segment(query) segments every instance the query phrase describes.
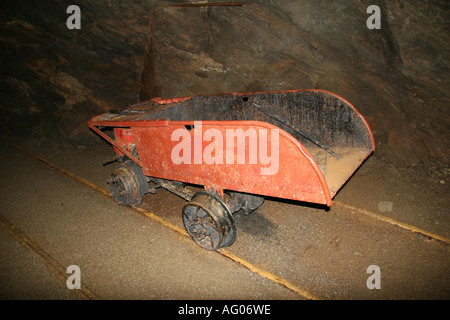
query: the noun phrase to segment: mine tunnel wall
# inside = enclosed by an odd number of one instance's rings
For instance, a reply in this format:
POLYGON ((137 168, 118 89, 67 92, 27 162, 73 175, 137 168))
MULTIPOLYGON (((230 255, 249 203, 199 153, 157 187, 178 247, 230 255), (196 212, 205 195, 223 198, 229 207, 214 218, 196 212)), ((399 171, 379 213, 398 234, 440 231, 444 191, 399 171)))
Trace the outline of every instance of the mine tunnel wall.
POLYGON ((4 0, 0 5, 1 51, 0 109, 3 115, 0 126, 3 135, 17 136, 43 143, 58 140, 76 145, 86 145, 98 142, 98 138, 89 131, 85 121, 97 114, 156 96, 168 98, 227 92, 254 92, 302 89, 322 89, 336 93, 352 103, 367 120, 374 132, 377 149, 375 155, 400 166, 434 163, 448 165, 449 135, 448 90, 450 86, 448 45, 450 36, 447 29, 448 6, 447 1, 336 1, 267 1, 257 0, 237 6, 203 7, 169 7, 177 1, 151 1, 143 2, 88 0, 79 4, 81 11, 81 30, 69 30, 66 25, 68 1, 49 0, 32 6, 29 2, 4 0), (366 11, 369 5, 378 5, 381 10, 381 29, 368 30, 366 22, 369 16, 366 11))

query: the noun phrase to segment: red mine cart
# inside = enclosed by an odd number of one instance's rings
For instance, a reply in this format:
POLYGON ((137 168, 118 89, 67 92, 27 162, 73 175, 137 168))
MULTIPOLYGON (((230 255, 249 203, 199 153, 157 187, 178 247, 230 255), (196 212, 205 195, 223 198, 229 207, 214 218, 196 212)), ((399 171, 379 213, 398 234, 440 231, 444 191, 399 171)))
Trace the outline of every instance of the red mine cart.
POLYGON ((309 202, 331 206, 333 197, 360 165, 373 151, 375 147, 371 131, 366 121, 350 103, 333 93, 319 90, 296 90, 290 91, 213 95, 168 99, 157 98, 97 116, 89 121, 90 128, 113 145, 120 163, 108 182, 113 196, 120 204, 127 205, 139 204, 146 193, 155 193, 156 188, 162 187, 188 200, 182 211, 183 222, 192 239, 203 248, 213 250, 230 245, 234 242, 236 235, 232 213, 242 210, 249 214, 263 204, 264 196, 269 196, 309 202), (205 191, 193 192, 186 184, 202 186, 205 191))

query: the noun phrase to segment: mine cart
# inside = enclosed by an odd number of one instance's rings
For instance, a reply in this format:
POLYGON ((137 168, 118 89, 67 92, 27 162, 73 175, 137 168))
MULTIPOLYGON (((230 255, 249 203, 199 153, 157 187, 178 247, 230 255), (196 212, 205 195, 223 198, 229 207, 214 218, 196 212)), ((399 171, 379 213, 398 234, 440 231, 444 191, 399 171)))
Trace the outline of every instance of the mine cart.
POLYGON ((237 235, 232 214, 240 210, 250 213, 262 205, 265 196, 308 202, 331 206, 333 197, 375 148, 373 136, 365 119, 349 102, 330 92, 319 90, 294 90, 273 92, 220 94, 169 99, 156 98, 135 104, 94 117, 88 122, 91 129, 112 144, 117 156, 112 160, 119 160, 119 164, 108 181, 113 197, 122 205, 138 205, 145 194, 155 193, 157 188, 163 187, 188 201, 182 209, 182 219, 187 232, 197 244, 209 251, 232 245, 237 235))

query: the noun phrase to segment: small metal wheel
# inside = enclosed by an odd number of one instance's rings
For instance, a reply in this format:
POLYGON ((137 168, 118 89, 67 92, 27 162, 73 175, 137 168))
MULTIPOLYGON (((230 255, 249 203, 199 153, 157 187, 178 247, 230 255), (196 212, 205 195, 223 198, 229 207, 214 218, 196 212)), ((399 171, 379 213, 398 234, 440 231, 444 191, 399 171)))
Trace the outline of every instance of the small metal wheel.
POLYGON ((130 160, 127 160, 120 164, 113 172, 110 179, 108 181, 109 186, 113 196, 119 204, 124 205, 140 204, 142 201, 143 195, 149 191, 147 180, 141 169, 137 164, 130 160))
POLYGON ((224 202, 217 196, 204 192, 200 192, 193 196, 191 201, 184 206, 183 211, 183 222, 187 231, 193 240, 201 247, 207 250, 216 250, 222 247, 230 246, 234 243, 236 236, 236 231, 233 219, 231 214, 224 202))

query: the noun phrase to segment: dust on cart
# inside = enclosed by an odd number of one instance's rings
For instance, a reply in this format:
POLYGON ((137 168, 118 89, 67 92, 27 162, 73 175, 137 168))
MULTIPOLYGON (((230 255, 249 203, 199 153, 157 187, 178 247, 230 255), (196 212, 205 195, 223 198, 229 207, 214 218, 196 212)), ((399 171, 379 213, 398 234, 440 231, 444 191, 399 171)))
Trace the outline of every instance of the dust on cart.
POLYGON ((117 156, 109 162, 118 160, 119 164, 108 181, 113 197, 122 205, 139 205, 144 196, 162 187, 185 199, 187 203, 182 210, 182 220, 187 231, 193 240, 204 249, 213 250, 232 245, 237 237, 232 213, 243 210, 247 215, 262 205, 265 196, 302 201, 331 206, 333 197, 375 148, 373 136, 365 119, 348 101, 330 92, 319 90, 293 90, 273 92, 223 94, 167 99, 157 98, 132 105, 94 117, 88 123, 91 129, 112 144, 117 156), (201 187, 202 191, 194 192, 192 186, 201 187))

